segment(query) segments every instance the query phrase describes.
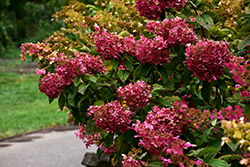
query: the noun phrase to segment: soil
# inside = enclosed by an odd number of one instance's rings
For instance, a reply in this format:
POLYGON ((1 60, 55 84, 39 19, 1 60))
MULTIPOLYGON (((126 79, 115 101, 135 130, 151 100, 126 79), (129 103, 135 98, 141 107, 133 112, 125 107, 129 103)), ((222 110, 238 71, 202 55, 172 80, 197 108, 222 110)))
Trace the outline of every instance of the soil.
POLYGON ((35 76, 36 72, 36 69, 40 68, 37 62, 33 62, 23 63, 21 60, 17 59, 0 59, 0 73, 5 73, 9 72, 16 73, 23 75, 28 75, 28 74, 32 75, 33 73, 35 76))

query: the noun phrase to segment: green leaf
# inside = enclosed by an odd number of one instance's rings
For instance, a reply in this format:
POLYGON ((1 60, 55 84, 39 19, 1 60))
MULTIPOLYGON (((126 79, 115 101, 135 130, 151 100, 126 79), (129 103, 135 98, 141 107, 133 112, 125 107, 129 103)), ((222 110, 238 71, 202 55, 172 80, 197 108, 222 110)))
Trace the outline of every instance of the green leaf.
POLYGON ((121 135, 115 138, 115 143, 116 151, 119 152, 123 143, 124 138, 123 135, 121 135))
POLYGON ((107 148, 111 148, 110 147, 113 143, 114 133, 111 133, 111 131, 104 139, 105 145, 107 148))
POLYGON ((219 152, 216 148, 212 147, 205 147, 207 148, 203 148, 198 151, 197 152, 196 157, 200 157, 208 153, 219 153, 219 152))
POLYGON ((95 123, 95 121, 91 119, 88 121, 87 122, 85 129, 87 135, 90 135, 93 131, 95 123))
POLYGON ((162 98, 158 98, 155 100, 166 107, 170 107, 171 105, 170 101, 166 98, 168 97, 164 97, 162 98))
POLYGON ((87 79, 90 79, 88 80, 94 83, 98 82, 97 81, 97 78, 95 76, 91 76, 87 79))
POLYGON ((212 159, 208 161, 205 163, 213 167, 229 167, 229 165, 226 161, 219 159, 212 159))
POLYGON ((247 115, 249 118, 250 114, 250 104, 246 104, 244 108, 244 115, 247 115))
POLYGON ((161 162, 157 161, 153 161, 153 162, 148 163, 148 167, 164 167, 164 166, 161 162))
POLYGON ((148 63, 144 63, 146 64, 142 64, 141 71, 141 73, 143 77, 147 77, 148 73, 149 74, 151 67, 152 66, 148 63))
POLYGON ((76 87, 82 82, 80 77, 76 77, 74 80, 74 84, 76 87))
POLYGON ((70 93, 68 96, 68 101, 70 105, 74 107, 75 105, 75 100, 74 102, 75 94, 74 93, 70 93))
POLYGON ((156 83, 154 84, 153 85, 153 91, 165 91, 166 90, 163 86, 156 83))
POLYGON ((119 70, 117 74, 118 74, 118 77, 122 80, 120 81, 125 82, 128 78, 130 74, 130 72, 126 70, 119 70))
POLYGON ((227 89, 227 85, 225 81, 221 79, 218 79, 217 81, 219 85, 220 89, 226 91, 227 89))
POLYGON ((213 26, 214 25, 213 20, 210 16, 206 14, 202 14, 201 16, 199 15, 195 15, 196 22, 197 22, 203 27, 209 31, 210 31, 213 26))
POLYGON ((237 48, 239 49, 237 50, 242 50, 243 49, 248 45, 250 44, 250 36, 248 36, 242 40, 239 44, 237 48))
POLYGON ((168 80, 168 76, 167 69, 164 67, 160 65, 157 66, 157 71, 158 71, 164 83, 168 80))
POLYGON ((227 142, 225 143, 230 147, 233 152, 237 150, 235 149, 237 149, 239 144, 236 142, 237 143, 229 142, 231 143, 227 142))
POLYGON ((208 146, 209 147, 213 147, 217 149, 219 152, 221 149, 221 141, 222 143, 221 139, 216 139, 212 141, 208 146))
POLYGON ((78 88, 78 92, 82 94, 83 96, 84 94, 87 89, 89 85, 90 84, 82 83, 78 88))
POLYGON ((143 154, 139 156, 139 159, 143 159, 147 154, 147 152, 144 152, 143 154))
POLYGON ((127 60, 124 62, 125 67, 130 71, 132 72, 134 69, 134 67, 131 61, 127 60))
POLYGON ((133 73, 133 80, 136 81, 137 79, 141 74, 142 69, 143 65, 144 64, 141 64, 137 66, 133 73))
POLYGON ((104 101, 102 100, 98 100, 94 102, 94 106, 99 106, 104 105, 104 101))
POLYGON ((125 141, 129 144, 134 145, 137 143, 138 139, 138 138, 133 137, 137 134, 134 130, 130 129, 131 130, 126 131, 124 134, 125 141))
POLYGON ((174 90, 174 82, 170 80, 167 80, 164 85, 164 88, 167 90, 171 90, 169 91, 174 90))
POLYGON ((243 158, 242 157, 236 154, 227 154, 229 155, 224 155, 218 158, 223 160, 225 160, 223 161, 230 162, 235 160, 239 160, 243 158))
POLYGON ((102 149, 98 148, 96 153, 99 159, 101 156, 104 152, 102 149))
POLYGON ((49 98, 49 104, 50 104, 55 100, 53 98, 49 98))
POLYGON ((59 107, 62 112, 64 105, 65 107, 66 101, 66 97, 64 93, 61 93, 58 100, 59 107))
POLYGON ((203 86, 201 90, 201 94, 203 99, 208 102, 210 98, 212 88, 211 83, 207 82, 208 81, 203 81, 203 86))
POLYGON ((116 59, 112 60, 112 64, 113 70, 114 68, 116 72, 117 71, 119 66, 120 60, 119 59, 116 59))

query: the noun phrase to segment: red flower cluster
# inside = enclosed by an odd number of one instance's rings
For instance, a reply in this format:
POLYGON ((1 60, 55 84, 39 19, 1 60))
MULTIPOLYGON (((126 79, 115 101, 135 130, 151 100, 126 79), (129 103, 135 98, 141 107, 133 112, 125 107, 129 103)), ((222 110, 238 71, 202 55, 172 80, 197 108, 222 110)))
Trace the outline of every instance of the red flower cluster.
POLYGON ((194 128, 192 129, 198 128, 202 121, 208 117, 203 115, 208 113, 201 114, 201 111, 192 108, 188 108, 185 102, 180 103, 176 101, 171 108, 160 108, 157 106, 152 107, 152 111, 150 111, 146 117, 146 119, 142 124, 139 120, 133 125, 133 129, 138 133, 137 137, 141 137, 140 145, 147 149, 152 153, 157 155, 161 151, 168 151, 173 150, 171 151, 175 153, 182 154, 182 148, 184 148, 187 146, 182 141, 178 139, 179 138, 174 136, 182 135, 188 127, 194 128), (174 144, 172 144, 176 142, 178 143, 175 147, 174 144))
POLYGON ((48 97, 53 98, 57 98, 64 88, 74 82, 74 80, 77 76, 81 76, 85 73, 87 73, 91 74, 95 71, 96 72, 100 72, 105 73, 106 69, 100 57, 91 55, 84 53, 75 53, 75 58, 70 59, 66 56, 62 57, 58 60, 58 65, 55 74, 48 73, 48 75, 43 77, 39 82, 40 85, 39 88, 43 94, 44 92, 48 97))
POLYGON ((161 14, 166 11, 166 9, 171 7, 177 10, 178 10, 182 9, 185 5, 186 0, 137 0, 135 1, 136 9, 139 10, 141 16, 144 16, 149 19, 159 19, 161 14))
POLYGON ((186 49, 186 55, 187 57, 185 63, 186 63, 189 70, 194 72, 194 74, 193 75, 201 80, 206 80, 209 82, 219 79, 223 73, 225 67, 226 68, 227 67, 225 63, 231 62, 232 56, 228 50, 228 46, 227 42, 220 41, 218 43, 214 41, 203 39, 205 40, 201 40, 195 45, 188 45, 186 49))
POLYGON ((80 137, 78 138, 80 139, 84 142, 82 143, 85 143, 86 148, 88 149, 88 147, 94 144, 96 144, 96 141, 99 140, 100 136, 100 134, 96 132, 94 133, 89 134, 91 135, 87 135, 85 129, 86 125, 83 126, 85 127, 81 127, 81 125, 77 126, 79 127, 79 131, 75 132, 76 137, 80 137))
POLYGON ((105 30, 101 32, 99 27, 96 27, 96 33, 94 37, 97 49, 96 51, 100 53, 105 60, 119 59, 121 56, 121 54, 125 53, 131 56, 135 56, 142 63, 148 63, 156 65, 160 65, 169 61, 169 54, 166 41, 161 36, 157 36, 153 39, 150 39, 143 36, 137 41, 135 41, 135 38, 132 38, 128 36, 124 38, 120 38, 114 33, 109 33, 105 31, 105 30))
POLYGON ((105 60, 119 59, 121 56, 120 54, 124 52, 123 44, 122 42, 122 38, 120 38, 114 33, 108 33, 106 30, 100 31, 101 30, 96 28, 96 32, 94 38, 97 49, 96 51, 100 53, 105 60))
POLYGON ((229 107, 222 109, 226 114, 226 118, 230 119, 228 120, 230 121, 235 120, 239 120, 242 116, 243 118, 244 109, 241 108, 240 105, 236 105, 234 106, 235 108, 234 112, 233 110, 232 112, 233 108, 234 107, 230 106, 229 107))
POLYGON ((61 92, 62 92, 65 87, 65 83, 61 81, 63 81, 63 77, 56 73, 52 73, 48 72, 49 73, 38 81, 39 85, 40 83, 39 90, 43 93, 44 93, 50 98, 54 99, 58 97, 61 92))
POLYGON ((164 40, 166 40, 169 46, 176 46, 183 44, 192 43, 196 42, 196 36, 193 31, 193 29, 189 28, 189 26, 187 22, 183 19, 179 17, 175 17, 175 18, 168 19, 164 19, 162 22, 156 21, 148 21, 147 30, 153 33, 163 37, 164 40))
POLYGON ((141 37, 135 44, 135 57, 142 63, 149 63, 155 65, 160 65, 164 63, 169 62, 169 54, 166 41, 161 36, 157 36, 153 39, 150 39, 143 36, 141 36, 141 37))
POLYGON ((120 58, 122 53, 124 53, 133 54, 135 39, 128 36, 124 38, 118 37, 116 33, 108 33, 105 29, 102 31, 101 32, 100 27, 96 26, 95 25, 95 29, 96 31, 94 35, 94 38, 97 49, 96 51, 100 53, 105 60, 119 59, 120 58))
POLYGON ((129 129, 129 124, 131 123, 131 119, 130 114, 131 116, 132 112, 123 107, 118 100, 105 104, 107 105, 103 106, 89 106, 91 107, 87 110, 91 113, 94 114, 95 125, 101 129, 103 129, 107 132, 114 132, 118 130, 124 133, 126 131, 129 129))
POLYGON ((226 63, 227 67, 231 69, 230 73, 234 74, 232 78, 238 83, 242 85, 242 87, 249 86, 250 86, 250 81, 247 82, 249 83, 244 82, 248 79, 250 79, 250 66, 249 61, 243 62, 243 58, 234 56, 233 60, 230 62, 226 63))
POLYGON ((148 102, 150 99, 152 90, 152 86, 147 85, 144 81, 138 81, 133 85, 130 81, 130 84, 125 86, 124 88, 120 87, 117 91, 119 95, 120 98, 121 96, 123 100, 126 101, 126 105, 129 106, 130 110, 135 112, 137 107, 142 108, 148 105, 150 103, 148 102))

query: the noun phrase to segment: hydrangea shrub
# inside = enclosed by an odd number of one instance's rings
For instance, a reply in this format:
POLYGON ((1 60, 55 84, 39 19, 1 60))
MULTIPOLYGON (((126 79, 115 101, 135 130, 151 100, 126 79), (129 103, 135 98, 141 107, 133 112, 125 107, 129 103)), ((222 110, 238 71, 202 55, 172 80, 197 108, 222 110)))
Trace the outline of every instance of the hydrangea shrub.
POLYGON ((110 166, 121 166, 128 167, 133 166, 146 167, 178 166, 182 167, 201 166, 225 167, 250 166, 250 137, 249 133, 250 111, 250 83, 249 42, 248 30, 242 27, 248 27, 249 9, 245 8, 249 2, 243 1, 235 5, 233 0, 227 1, 197 1, 173 0, 169 1, 159 0, 97 0, 94 6, 72 0, 70 4, 55 14, 53 20, 64 22, 65 26, 39 44, 26 43, 21 46, 22 51, 21 58, 25 62, 27 54, 32 56, 32 60, 38 59, 40 67, 36 73, 40 75, 39 84, 39 89, 48 96, 50 102, 57 98, 61 111, 65 106, 69 111, 69 121, 79 127, 79 131, 75 133, 85 144, 87 148, 94 144, 98 146, 97 155, 106 154, 110 156, 110 166), (216 12, 227 9, 224 13, 233 17, 224 17, 221 13, 216 12), (227 8, 225 4, 232 4, 232 9, 227 8))

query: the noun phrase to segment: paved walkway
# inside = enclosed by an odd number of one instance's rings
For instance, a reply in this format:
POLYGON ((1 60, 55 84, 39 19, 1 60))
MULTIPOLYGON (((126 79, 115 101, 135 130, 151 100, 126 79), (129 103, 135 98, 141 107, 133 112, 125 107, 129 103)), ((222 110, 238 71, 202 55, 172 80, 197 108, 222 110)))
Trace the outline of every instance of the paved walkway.
POLYGON ((68 130, 64 131, 60 131, 42 132, 30 134, 15 138, 4 141, 0 141, 0 167, 83 167, 85 166, 80 164, 86 152, 96 152, 97 148, 93 146, 87 150, 85 146, 80 139, 76 138, 74 132, 77 130, 68 130))

